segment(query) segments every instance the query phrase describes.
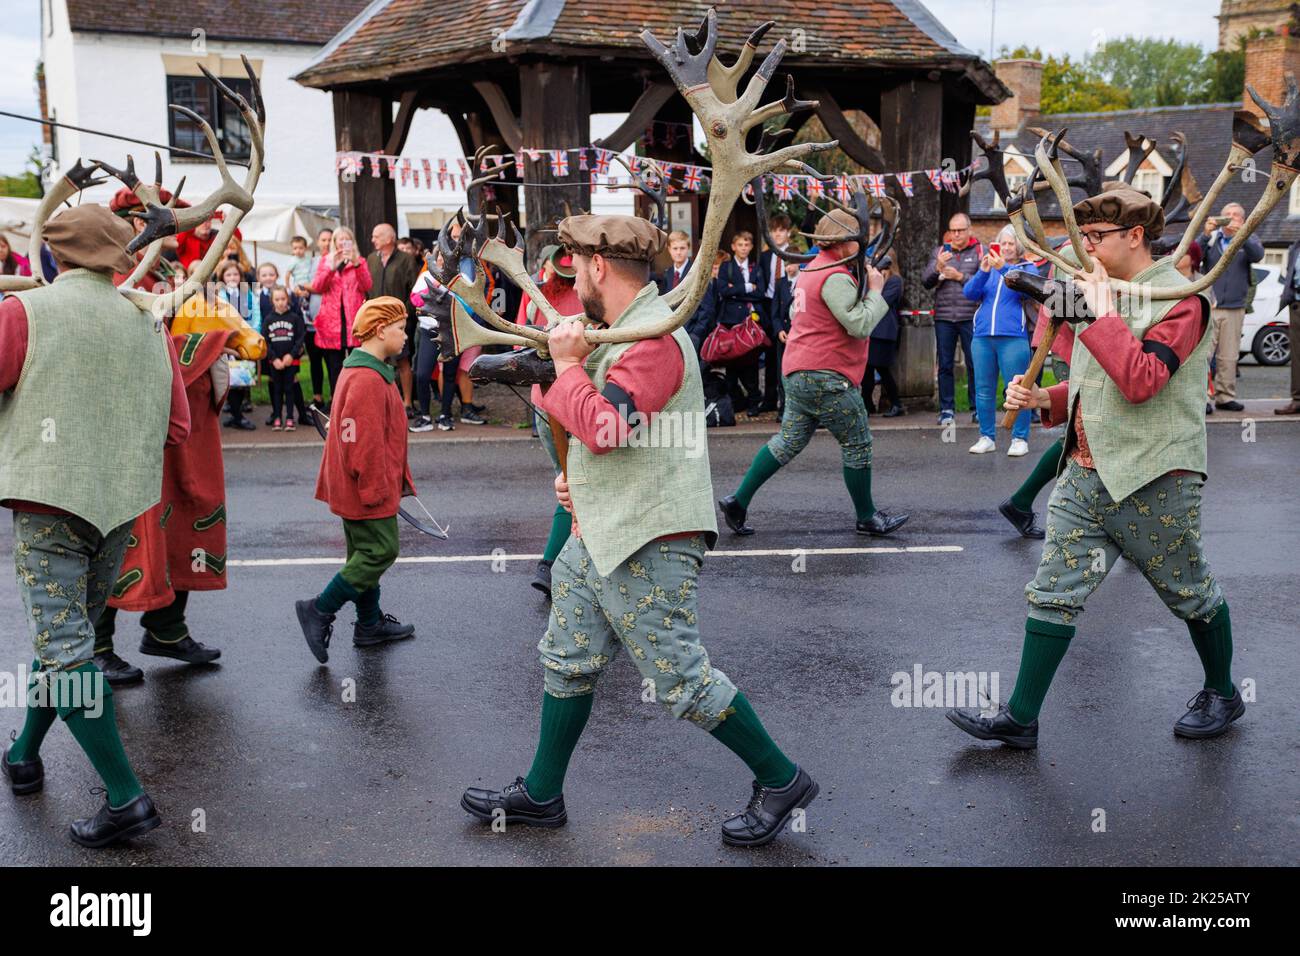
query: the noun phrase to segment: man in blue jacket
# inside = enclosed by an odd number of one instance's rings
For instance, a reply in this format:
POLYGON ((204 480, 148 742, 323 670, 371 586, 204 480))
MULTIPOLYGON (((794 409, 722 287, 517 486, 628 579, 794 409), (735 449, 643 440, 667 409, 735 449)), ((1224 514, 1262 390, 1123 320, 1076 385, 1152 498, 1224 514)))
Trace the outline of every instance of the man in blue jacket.
MULTIPOLYGON (((1214 306, 1212 312, 1215 362, 1214 389, 1215 408, 1231 411, 1244 411, 1244 405, 1237 400, 1236 386, 1237 366, 1247 297, 1251 283, 1251 265, 1264 259, 1264 248, 1258 237, 1250 236, 1213 286, 1214 306)), ((1197 240, 1203 253, 1202 268, 1206 274, 1213 269, 1239 229, 1245 224, 1245 210, 1240 204, 1231 203, 1224 206, 1214 232, 1197 240)))

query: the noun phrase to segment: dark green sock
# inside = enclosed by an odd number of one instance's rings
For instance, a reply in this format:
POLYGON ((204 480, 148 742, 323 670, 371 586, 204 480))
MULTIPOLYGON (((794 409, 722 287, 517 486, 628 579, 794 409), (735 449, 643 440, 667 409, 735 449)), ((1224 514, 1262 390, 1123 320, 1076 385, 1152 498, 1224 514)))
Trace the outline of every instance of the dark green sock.
POLYGON ((1225 600, 1217 608, 1211 622, 1187 620, 1187 624, 1193 644, 1201 660, 1205 673, 1204 688, 1215 690, 1226 697, 1232 697, 1236 691, 1231 679, 1232 639, 1228 605, 1225 600))
POLYGON ((594 693, 560 699, 544 692, 541 713, 539 738, 534 760, 525 781, 529 794, 534 800, 547 801, 561 794, 567 766, 590 715, 594 701, 594 693))
POLYGON ((858 522, 869 521, 876 511, 872 497, 871 488, 871 468, 857 469, 845 467, 842 469, 844 482, 849 491, 855 508, 858 522))
POLYGON ((1059 439, 1045 450, 1029 476, 1021 486, 1011 497, 1011 503, 1022 511, 1033 511, 1035 498, 1043 488, 1056 479, 1058 466, 1063 447, 1063 439, 1059 439))
POLYGON ((93 654, 99 654, 112 652, 114 648, 114 640, 117 609, 110 606, 105 605, 94 625, 96 636, 93 650, 93 654))
POLYGON ((1025 639, 1016 683, 1008 705, 1011 716, 1020 724, 1028 724, 1037 718, 1055 673, 1068 648, 1070 640, 1076 631, 1074 626, 1041 621, 1031 617, 1026 620, 1025 639))
MULTIPOLYGON (((69 730, 87 755, 106 787, 109 805, 118 809, 144 792, 128 761, 118 733, 111 687, 102 677, 94 680, 97 706, 70 708, 63 715, 69 730), (98 716, 91 716, 98 709, 98 716)), ((100 674, 93 664, 67 673, 69 677, 79 677, 87 673, 100 674)))
POLYGON ((731 713, 710 733, 745 762, 760 785, 776 789, 788 786, 794 779, 797 769, 770 737, 743 693, 737 692, 731 703, 731 713))
POLYGON ((572 515, 561 506, 557 504, 553 517, 551 530, 545 548, 542 560, 548 563, 553 563, 557 557, 571 533, 572 527, 572 515))
POLYGON ((355 602, 358 623, 364 626, 369 627, 378 623, 381 617, 380 602, 380 585, 360 592, 355 602))
POLYGON ((34 706, 34 699, 31 689, 37 684, 39 661, 33 661, 33 671, 27 685, 28 692, 24 727, 15 740, 9 752, 9 763, 17 763, 32 760, 38 756, 40 747, 48 731, 57 717, 57 713, 52 705, 34 706))
POLYGON ((177 643, 189 635, 188 627, 185 620, 185 614, 189 592, 176 590, 173 602, 168 606, 142 614, 140 621, 141 626, 152 635, 157 642, 169 644, 177 643))
POLYGON ((761 486, 780 469, 781 465, 772 454, 768 446, 764 445, 755 456, 740 486, 734 496, 739 504, 744 508, 748 508, 753 497, 761 486))
POLYGON ((326 587, 316 599, 316 609, 325 614, 336 614, 343 604, 349 601, 356 602, 360 596, 360 592, 344 579, 341 574, 336 574, 326 587))

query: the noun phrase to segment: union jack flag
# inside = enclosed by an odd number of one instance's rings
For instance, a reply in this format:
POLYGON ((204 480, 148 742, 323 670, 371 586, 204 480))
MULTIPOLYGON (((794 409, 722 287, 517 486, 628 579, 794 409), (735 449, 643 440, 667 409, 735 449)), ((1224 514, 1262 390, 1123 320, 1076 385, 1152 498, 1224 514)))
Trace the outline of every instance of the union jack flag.
POLYGON ((608 150, 596 148, 596 173, 603 176, 608 174, 612 153, 608 150))
POLYGON ((776 194, 781 200, 788 200, 792 198, 792 194, 797 190, 792 176, 781 175, 776 177, 774 186, 776 194))
POLYGON ((951 192, 957 192, 960 179, 960 174, 956 172, 945 171, 941 173, 941 177, 944 188, 951 192))
POLYGON ((379 178, 381 175, 380 164, 381 154, 369 154, 368 158, 370 162, 372 178, 379 178))
POLYGON ((447 159, 439 159, 438 164, 438 177, 439 189, 445 189, 448 176, 447 159))
POLYGON ((519 153, 514 154, 514 164, 517 177, 522 180, 525 174, 525 155, 520 151, 519 153))
POLYGON ((914 194, 914 189, 912 181, 912 172, 905 172, 903 173, 896 173, 895 176, 905 196, 911 198, 914 194))
POLYGON ((569 163, 567 151, 563 150, 553 150, 550 155, 551 167, 551 172, 553 176, 567 176, 569 172, 569 163))
POLYGON ((805 178, 809 199, 816 199, 822 197, 825 191, 823 182, 815 177, 809 176, 805 178))
POLYGON ((942 170, 938 169, 927 169, 924 172, 933 187, 937 190, 943 188, 942 174, 942 170))
POLYGON ((399 166, 398 157, 394 156, 386 156, 384 157, 388 164, 390 180, 397 180, 399 171, 399 166))
POLYGON ((865 176, 871 196, 882 198, 886 196, 886 191, 885 176, 882 174, 869 174, 865 176))
POLYGON ((422 164, 425 180, 425 189, 432 189, 432 165, 430 159, 422 159, 422 164))
POLYGON ((837 177, 836 190, 839 200, 847 202, 851 196, 850 177, 846 174, 841 174, 837 177))
POLYGON ((588 171, 589 169, 587 150, 583 148, 578 150, 579 158, 579 171, 588 171))
POLYGON ((701 186, 701 169, 697 166, 684 166, 683 188, 687 191, 698 191, 701 186))

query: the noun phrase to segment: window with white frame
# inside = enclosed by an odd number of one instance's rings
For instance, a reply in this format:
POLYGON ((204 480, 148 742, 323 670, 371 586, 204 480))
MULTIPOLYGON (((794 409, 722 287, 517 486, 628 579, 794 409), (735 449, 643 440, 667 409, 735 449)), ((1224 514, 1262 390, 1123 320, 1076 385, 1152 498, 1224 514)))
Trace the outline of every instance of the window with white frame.
POLYGON ((1139 191, 1146 193, 1158 202, 1163 197, 1165 178, 1157 169, 1143 169, 1136 172, 1132 186, 1139 191))

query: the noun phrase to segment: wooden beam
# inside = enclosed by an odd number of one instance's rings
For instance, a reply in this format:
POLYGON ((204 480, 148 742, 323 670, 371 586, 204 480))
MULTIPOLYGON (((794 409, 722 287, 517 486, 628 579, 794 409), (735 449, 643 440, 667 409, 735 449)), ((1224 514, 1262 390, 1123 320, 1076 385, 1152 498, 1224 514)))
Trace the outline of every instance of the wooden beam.
POLYGON ((593 145, 619 152, 625 149, 639 138, 655 117, 676 92, 676 86, 670 82, 662 81, 648 84, 622 124, 608 136, 596 141, 593 145))
POLYGON ((445 111, 454 128, 461 146, 462 154, 467 157, 472 157, 476 149, 473 136, 466 116, 461 112, 452 110, 453 111, 445 111))
MULTIPOLYGON (((339 151, 381 152, 385 150, 391 131, 391 101, 386 97, 343 90, 332 93, 336 146, 339 151)), ((372 228, 383 221, 397 226, 396 184, 386 173, 375 179, 367 169, 351 181, 339 179, 340 220, 354 231, 362 248, 366 247, 372 228)))
POLYGON ((410 131, 414 116, 418 108, 416 104, 419 96, 419 91, 415 89, 404 91, 401 97, 398 113, 393 122, 393 127, 384 150, 387 155, 400 155, 410 131))
POLYGON ((505 93, 497 83, 480 80, 472 84, 483 98, 507 146, 513 151, 518 151, 523 143, 523 138, 519 122, 516 118, 505 93))
MULTIPOLYGON (((521 132, 523 144, 554 148, 587 146, 590 142, 590 85, 586 67, 580 64, 562 64, 542 61, 520 65, 521 132)), ((552 176, 548 159, 543 156, 538 162, 527 161, 525 179, 539 186, 524 188, 527 223, 527 263, 534 265, 542 246, 555 241, 555 232, 543 232, 565 213, 565 202, 574 212, 590 207, 589 173, 579 170, 576 160, 570 162, 568 176, 552 176)))
POLYGON ((838 141, 838 147, 855 162, 873 172, 883 172, 887 168, 881 152, 870 145, 855 131, 829 90, 823 86, 809 87, 801 94, 804 98, 817 100, 819 104, 816 110, 816 114, 832 137, 838 141))

